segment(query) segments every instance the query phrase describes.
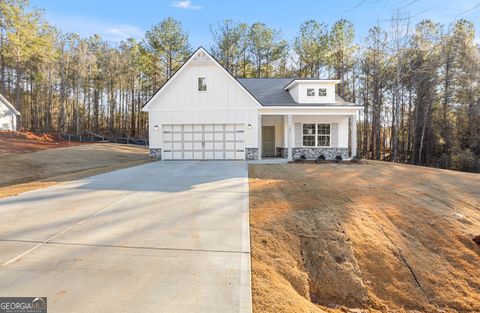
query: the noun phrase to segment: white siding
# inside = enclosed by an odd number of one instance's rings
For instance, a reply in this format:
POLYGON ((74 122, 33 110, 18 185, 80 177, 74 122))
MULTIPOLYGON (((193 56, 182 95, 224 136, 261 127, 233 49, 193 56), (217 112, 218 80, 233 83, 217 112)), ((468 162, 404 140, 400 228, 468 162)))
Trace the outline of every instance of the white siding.
POLYGON ((257 116, 258 106, 248 93, 241 88, 237 82, 212 61, 192 61, 174 77, 172 82, 164 87, 158 96, 154 98, 148 109, 149 113, 149 128, 150 148, 162 148, 162 124, 206 124, 210 123, 233 124, 245 124, 246 148, 258 148, 257 140, 258 136, 257 126, 258 120, 257 116), (207 91, 203 92, 198 91, 197 86, 198 77, 206 77, 207 91), (159 126, 158 130, 154 130, 155 125, 159 126), (247 128, 250 123, 252 128, 247 128))
POLYGON ((295 102, 300 103, 299 95, 299 91, 298 84, 289 89, 289 91, 291 95, 295 102))
POLYGON ((0 130, 16 130, 16 114, 8 107, 1 101, 0 102, 0 130))
POLYGON ((335 83, 310 82, 303 82, 290 89, 291 90, 291 94, 295 101, 299 103, 335 103, 335 83), (321 96, 323 97, 318 96, 318 88, 323 88, 327 89, 327 96, 321 96), (315 91, 315 96, 307 96, 307 89, 312 87, 315 91))

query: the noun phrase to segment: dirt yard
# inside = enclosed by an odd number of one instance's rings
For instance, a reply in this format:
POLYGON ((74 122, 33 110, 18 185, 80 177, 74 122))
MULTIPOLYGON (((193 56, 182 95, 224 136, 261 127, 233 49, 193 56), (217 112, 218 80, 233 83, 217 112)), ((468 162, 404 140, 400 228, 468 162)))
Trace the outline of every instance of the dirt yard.
POLYGON ((252 249, 252 273, 254 313, 334 312, 480 312, 480 238, 475 239, 480 233, 480 175, 372 161, 365 164, 305 164, 253 165, 249 166, 252 249))
POLYGON ((19 193, 49 186, 65 181, 76 179, 145 163, 148 162, 148 151, 146 147, 104 143, 94 143, 53 149, 46 149, 36 152, 15 154, 9 153, 0 156, 0 198, 15 195, 19 193))
POLYGON ((39 135, 29 132, 0 131, 0 156, 15 154, 32 152, 49 149, 79 145, 80 143, 66 141, 56 136, 48 134, 39 135))

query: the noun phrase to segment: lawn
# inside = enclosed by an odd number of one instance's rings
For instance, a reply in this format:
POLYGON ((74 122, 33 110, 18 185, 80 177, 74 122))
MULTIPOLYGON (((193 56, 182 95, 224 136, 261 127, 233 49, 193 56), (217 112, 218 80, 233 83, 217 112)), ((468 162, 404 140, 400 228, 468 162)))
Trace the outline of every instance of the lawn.
POLYGON ((146 147, 105 143, 98 143, 75 145, 69 143, 41 142, 37 140, 0 137, 2 141, 2 147, 0 155, 0 198, 15 195, 27 191, 46 187, 67 181, 141 164, 148 162, 148 151, 146 147))
POLYGON ((360 312, 356 309, 385 312, 407 312, 413 310, 425 312, 480 312, 480 247, 473 239, 480 234, 480 175, 390 163, 370 161, 364 164, 299 164, 253 165, 249 166, 253 301, 255 313, 276 312, 360 312))

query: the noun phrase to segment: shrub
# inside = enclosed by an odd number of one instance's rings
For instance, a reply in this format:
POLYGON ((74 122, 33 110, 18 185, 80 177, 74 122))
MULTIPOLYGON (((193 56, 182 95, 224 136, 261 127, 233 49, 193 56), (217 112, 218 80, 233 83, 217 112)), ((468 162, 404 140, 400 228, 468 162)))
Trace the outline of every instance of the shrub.
POLYGON ((306 154, 302 154, 294 161, 298 162, 302 162, 306 160, 307 159, 305 155, 306 154))
POLYGON ((340 155, 336 155, 335 160, 337 162, 339 162, 343 160, 342 156, 340 155))
POLYGON ((456 153, 452 158, 452 167, 457 170, 469 172, 479 171, 479 161, 473 152, 469 149, 464 149, 466 150, 461 150, 456 153))
POLYGON ((322 154, 320 155, 316 158, 315 163, 321 163, 321 162, 326 160, 325 156, 326 155, 322 154))

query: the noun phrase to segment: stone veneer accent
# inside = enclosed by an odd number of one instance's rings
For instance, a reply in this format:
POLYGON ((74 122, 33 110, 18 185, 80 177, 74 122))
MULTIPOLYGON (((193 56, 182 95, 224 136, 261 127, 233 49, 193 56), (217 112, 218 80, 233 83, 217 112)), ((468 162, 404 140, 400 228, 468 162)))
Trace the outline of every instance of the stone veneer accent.
POLYGON ((276 156, 279 157, 283 158, 287 158, 288 154, 288 148, 278 147, 276 147, 276 156))
POLYGON ((258 148, 246 148, 245 151, 246 160, 257 160, 258 158, 258 148))
POLYGON ((343 160, 348 158, 348 148, 314 148, 316 147, 309 148, 303 147, 301 148, 292 148, 292 154, 294 160, 300 160, 301 155, 305 155, 307 160, 315 160, 319 155, 323 154, 327 160, 335 160, 336 155, 341 155, 343 160))
POLYGON ((162 149, 160 148, 156 148, 154 149, 150 148, 149 151, 149 158, 152 158, 157 160, 161 160, 162 158, 162 149))

